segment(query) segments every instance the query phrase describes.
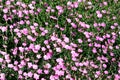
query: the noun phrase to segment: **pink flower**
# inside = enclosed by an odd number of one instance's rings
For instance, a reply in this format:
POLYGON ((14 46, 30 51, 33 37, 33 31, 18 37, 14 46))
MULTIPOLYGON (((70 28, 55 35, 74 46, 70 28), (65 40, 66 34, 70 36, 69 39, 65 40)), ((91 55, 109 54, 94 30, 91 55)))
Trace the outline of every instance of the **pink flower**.
POLYGON ((86 24, 85 26, 86 28, 90 28, 90 25, 86 24))
POLYGON ((48 68, 50 68, 52 66, 48 63, 43 67, 48 68))
POLYGON ((67 45, 63 46, 63 47, 68 50, 69 48, 70 50, 70 46, 67 45))
POLYGON ((108 74, 108 71, 104 71, 105 74, 108 74))
POLYGON ((82 49, 78 49, 78 52, 83 52, 83 50, 82 49))
POLYGON ((79 66, 83 66, 83 63, 79 63, 79 66))
POLYGON ((105 35, 107 36, 105 37, 110 38, 110 35, 108 34, 105 35))
POLYGON ((116 49, 119 49, 119 46, 116 46, 116 49))
POLYGON ((71 23, 71 25, 73 28, 77 28, 77 25, 75 23, 71 23))
POLYGON ((84 74, 87 74, 87 70, 85 68, 83 71, 84 74))
POLYGON ((56 49, 57 50, 55 51, 60 53, 61 52, 61 48, 57 47, 56 49))
POLYGON ((28 64, 28 68, 30 68, 34 65, 33 64, 29 62, 28 64))
POLYGON ((97 53, 97 52, 96 48, 93 48, 92 51, 93 53, 97 53))
POLYGON ((38 26, 38 23, 36 23, 32 24, 36 27, 38 26))
POLYGON ((113 54, 111 51, 110 56, 114 56, 114 52, 113 54))
POLYGON ((16 66, 13 67, 14 71, 18 71, 18 67, 16 66))
POLYGON ((5 77, 5 73, 0 73, 0 79, 2 80, 6 80, 5 77))
POLYGON ((101 26, 104 27, 107 25, 103 22, 102 24, 101 22, 101 26))
POLYGON ((98 78, 98 75, 95 74, 95 78, 98 78))
POLYGON ((28 5, 30 9, 34 9, 33 5, 31 4, 28 5))
POLYGON ((101 14, 97 14, 98 19, 99 18, 102 18, 102 14, 100 13, 101 14))
POLYGON ((77 16, 80 18, 82 18, 82 15, 80 14, 77 16))
POLYGON ((18 74, 22 74, 23 72, 24 71, 20 70, 19 69, 18 74))
POLYGON ((116 74, 115 75, 114 80, 120 80, 120 75, 116 74))
POLYGON ((3 10, 4 13, 8 13, 8 9, 6 8, 4 9, 3 10))
POLYGON ((34 77, 33 75, 34 79, 38 80, 39 79, 39 75, 35 73, 34 72, 34 77))
POLYGON ((102 67, 107 68, 107 65, 105 64, 102 65, 104 66, 102 67))
POLYGON ((75 67, 71 67, 72 70, 75 71, 78 69, 74 66, 75 67))
POLYGON ((41 51, 46 51, 46 48, 44 47, 40 48, 43 50, 41 51))
POLYGON ((28 30, 29 29, 25 28, 21 31, 24 35, 28 35, 28 30))
POLYGON ((58 20, 55 16, 50 16, 51 19, 58 20))
POLYGON ((79 56, 79 54, 74 51, 71 51, 72 57, 74 58, 79 56))
POLYGON ((32 77, 33 75, 33 73, 32 72, 28 72, 27 76, 28 74, 28 77, 32 77))
POLYGON ((18 65, 18 61, 14 61, 14 65, 18 65))
POLYGON ((47 33, 43 32, 42 31, 41 36, 45 36, 45 34, 47 33))
POLYGON ((89 64, 89 62, 87 61, 82 63, 84 64, 82 65, 88 66, 89 64))
POLYGON ((30 41, 31 40, 33 39, 31 35, 27 35, 27 37, 30 41))
POLYGON ((108 4, 107 2, 103 2, 103 3, 106 7, 108 4))
POLYGON ((14 67, 13 64, 8 64, 9 69, 10 68, 13 68, 14 67))
POLYGON ((41 68, 40 70, 39 68, 37 71, 38 74, 41 74, 42 72, 41 68))
POLYGON ((6 1, 6 5, 10 5, 12 3, 10 1, 6 1))
POLYGON ((69 6, 73 3, 69 1, 67 3, 68 7, 69 6))
POLYGON ((54 41, 56 40, 56 37, 55 36, 51 36, 51 40, 54 41))
POLYGON ((23 47, 19 47, 19 51, 22 52, 24 52, 24 48, 23 47))
POLYGON ((40 50, 41 46, 40 48, 40 45, 35 45, 35 49, 38 50, 40 50))
POLYGON ((22 19, 19 23, 19 24, 23 25, 25 23, 22 19))
POLYGON ((111 29, 115 29, 115 26, 111 26, 111 29))
POLYGON ((106 11, 107 10, 102 10, 102 14, 103 12, 105 15, 106 11))
POLYGON ((22 66, 26 65, 26 63, 23 59, 20 63, 22 64, 20 65, 24 65, 22 66))
POLYGON ((33 69, 38 69, 38 65, 33 64, 33 66, 32 64, 33 69))
POLYGON ((66 43, 69 43, 69 38, 65 37, 64 40, 66 43))
POLYGON ((52 57, 52 53, 48 52, 50 53, 47 53, 47 54, 43 56, 44 60, 47 60, 51 58, 52 57))
POLYGON ((41 57, 41 55, 39 54, 36 56, 39 60, 41 57))
POLYGON ((114 26, 118 26, 118 23, 114 23, 114 26))
POLYGON ((44 33, 47 34, 48 32, 48 30, 44 30, 44 33))
POLYGON ((63 76, 64 75, 64 71, 60 70, 56 70, 55 73, 56 74, 59 76, 63 76))
POLYGON ((50 80, 55 80, 55 79, 53 75, 50 75, 50 80))
POLYGON ((2 29, 2 33, 3 32, 7 31, 7 27, 2 27, 1 31, 2 29))
POLYGON ((96 73, 99 77, 100 73, 101 75, 100 71, 96 71, 96 73))
POLYGON ((78 2, 82 2, 82 0, 78 0, 78 2))
POLYGON ((110 47, 108 48, 112 50, 114 48, 112 46, 108 46, 110 47))
POLYGON ((8 54, 7 54, 3 56, 6 58, 4 59, 9 60, 10 58, 8 54))
POLYGON ((31 49, 35 48, 34 47, 34 44, 30 44, 29 47, 31 49))
POLYGON ((67 22, 70 23, 71 23, 71 19, 67 19, 67 22))
POLYGON ((46 41, 45 39, 44 44, 48 44, 49 43, 47 39, 46 41))
POLYGON ((59 63, 63 63, 63 59, 61 58, 59 58, 55 60, 59 63))
POLYGON ((119 75, 120 73, 120 68, 118 71, 119 75))
POLYGON ((79 3, 78 2, 74 2, 73 4, 75 8, 78 8, 79 3))
POLYGON ((44 70, 44 73, 47 74, 49 73, 49 70, 44 70))
POLYGON ((0 63, 4 62, 3 61, 3 58, 0 58, 0 63))
POLYGON ((57 11, 58 10, 61 10, 63 8, 60 6, 56 6, 57 11))
POLYGON ((81 43, 83 42, 82 39, 78 39, 78 42, 81 43))

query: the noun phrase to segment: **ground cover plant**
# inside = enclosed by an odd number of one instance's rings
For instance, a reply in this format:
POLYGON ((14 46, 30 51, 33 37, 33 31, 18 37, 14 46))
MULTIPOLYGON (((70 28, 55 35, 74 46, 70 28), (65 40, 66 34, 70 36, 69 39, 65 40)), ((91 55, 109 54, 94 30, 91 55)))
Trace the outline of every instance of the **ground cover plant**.
POLYGON ((0 80, 120 80, 120 0, 0 0, 0 80))

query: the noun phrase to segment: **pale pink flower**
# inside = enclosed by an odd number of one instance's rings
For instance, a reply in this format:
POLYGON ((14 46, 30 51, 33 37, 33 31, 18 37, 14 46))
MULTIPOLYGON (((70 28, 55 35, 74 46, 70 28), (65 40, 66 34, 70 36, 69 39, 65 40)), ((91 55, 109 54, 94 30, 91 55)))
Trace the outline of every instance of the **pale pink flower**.
POLYGON ((105 74, 108 74, 108 71, 104 71, 105 74))
POLYGON ((19 51, 22 52, 24 52, 24 48, 23 47, 19 47, 19 51))
POLYGON ((36 23, 32 24, 36 27, 38 26, 38 23, 36 23))
POLYGON ((66 43, 69 43, 69 38, 65 37, 64 40, 66 43))
POLYGON ((71 25, 73 28, 77 28, 77 25, 75 23, 71 23, 71 25))
POLYGON ((0 63, 4 62, 3 61, 3 58, 0 58, 0 63))
POLYGON ((34 79, 38 80, 39 79, 39 75, 35 73, 34 72, 34 76, 33 74, 34 79))
POLYGON ((72 2, 68 1, 67 4, 68 6, 72 5, 72 2))
POLYGON ((2 80, 6 80, 5 77, 5 73, 0 73, 0 79, 2 80))
POLYGON ((47 74, 49 73, 49 70, 44 70, 44 73, 47 74))
POLYGON ((6 8, 4 8, 3 11, 4 13, 8 13, 8 9, 6 8))
POLYGON ((28 64, 28 68, 30 68, 34 65, 33 64, 29 62, 28 64))
POLYGON ((41 74, 42 72, 41 68, 40 70, 39 68, 37 71, 38 74, 41 74))
POLYGON ((28 77, 32 77, 33 75, 33 73, 32 72, 28 72, 27 76, 28 74, 28 77))
POLYGON ((61 52, 61 48, 57 47, 56 49, 57 50, 55 51, 60 53, 61 52))
POLYGON ((36 50, 40 50, 41 46, 40 48, 40 45, 36 45, 34 46, 36 50))
POLYGON ((93 53, 97 53, 97 52, 96 48, 93 48, 92 51, 93 53))
POLYGON ((33 69, 38 69, 38 65, 33 64, 33 66, 32 64, 33 69))
POLYGON ((71 23, 71 19, 67 19, 67 22, 70 23, 71 23))
POLYGON ((99 18, 102 18, 102 14, 100 13, 101 14, 97 14, 98 19, 99 18))
POLYGON ((9 69, 10 68, 13 68, 14 67, 13 64, 8 64, 9 69))
POLYGON ((103 2, 103 3, 106 7, 108 4, 107 2, 103 2))
POLYGON ((41 57, 41 55, 39 54, 36 56, 39 60, 41 57))
POLYGON ((78 39, 78 42, 81 43, 83 42, 82 39, 78 39))
POLYGON ((105 64, 102 65, 104 66, 102 67, 107 68, 107 65, 105 64))

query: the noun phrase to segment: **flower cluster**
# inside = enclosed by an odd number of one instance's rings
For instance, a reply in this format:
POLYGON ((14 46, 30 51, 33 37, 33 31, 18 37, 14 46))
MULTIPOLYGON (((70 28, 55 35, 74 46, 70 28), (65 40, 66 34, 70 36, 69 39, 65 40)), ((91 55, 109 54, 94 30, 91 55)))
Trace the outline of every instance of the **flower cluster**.
POLYGON ((31 1, 27 0, 0 0, 0 80, 13 80, 11 79, 20 80, 34 80, 32 79, 39 80, 80 80, 84 79, 88 80, 97 79, 105 79, 120 80, 120 57, 119 59, 120 53, 120 36, 119 15, 119 11, 118 7, 120 3, 118 0, 113 0, 113 4, 109 1, 104 2, 97 0, 94 1, 90 0, 89 1, 85 0, 70 1, 64 0, 53 1, 35 0, 31 1))

